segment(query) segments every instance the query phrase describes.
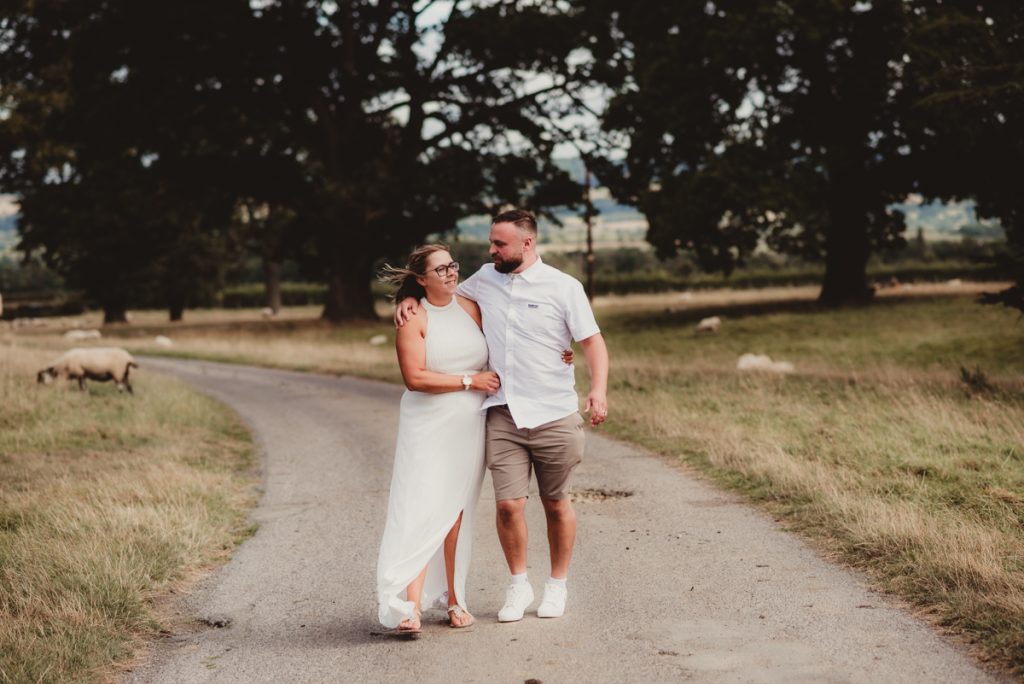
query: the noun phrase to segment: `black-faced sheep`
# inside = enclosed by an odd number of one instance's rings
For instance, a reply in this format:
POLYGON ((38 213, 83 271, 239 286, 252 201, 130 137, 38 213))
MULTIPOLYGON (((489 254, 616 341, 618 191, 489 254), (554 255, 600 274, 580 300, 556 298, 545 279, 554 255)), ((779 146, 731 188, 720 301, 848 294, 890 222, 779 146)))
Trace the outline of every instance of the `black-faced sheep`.
POLYGON ((80 390, 85 390, 85 379, 100 381, 114 380, 119 389, 126 389, 130 393, 134 393, 128 380, 130 369, 139 367, 127 351, 121 348, 76 348, 70 349, 37 374, 37 382, 47 384, 59 377, 78 380, 80 390))

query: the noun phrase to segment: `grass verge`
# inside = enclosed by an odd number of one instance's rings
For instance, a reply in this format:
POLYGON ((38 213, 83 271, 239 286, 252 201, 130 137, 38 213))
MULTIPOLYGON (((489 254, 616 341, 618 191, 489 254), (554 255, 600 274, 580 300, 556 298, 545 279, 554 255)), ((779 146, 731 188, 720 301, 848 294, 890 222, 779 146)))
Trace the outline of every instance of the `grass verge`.
POLYGON ((111 385, 92 383, 89 394, 65 387, 36 386, 34 372, 53 356, 50 352, 28 349, 11 337, 0 341, 0 546, 0 682, 108 680, 115 666, 130 661, 137 638, 160 631, 159 617, 152 608, 152 600, 222 559, 253 530, 245 515, 256 501, 255 451, 246 429, 228 409, 170 379, 143 373, 135 381, 136 396, 117 393, 111 385))

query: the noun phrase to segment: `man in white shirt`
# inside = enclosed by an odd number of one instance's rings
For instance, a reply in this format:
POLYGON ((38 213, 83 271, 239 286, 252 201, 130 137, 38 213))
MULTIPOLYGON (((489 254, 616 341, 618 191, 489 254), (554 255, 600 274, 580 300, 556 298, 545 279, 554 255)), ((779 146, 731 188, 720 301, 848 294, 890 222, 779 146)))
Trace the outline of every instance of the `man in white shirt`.
MULTIPOLYGON (((499 375, 502 387, 482 405, 488 411, 486 458, 495 488, 498 535, 512 576, 504 604, 497 617, 502 623, 520 620, 535 598, 526 571, 528 532, 524 513, 531 468, 535 473, 546 516, 552 569, 537 613, 539 617, 559 617, 564 613, 567 594, 566 580, 576 534, 576 517, 569 496, 570 476, 582 457, 584 437, 572 367, 561 362, 561 353, 573 339, 581 344, 592 378, 585 409, 595 427, 607 418, 608 351, 580 282, 543 262, 536 252, 537 223, 527 211, 515 210, 499 214, 492 222, 489 251, 493 261, 461 284, 456 293, 479 303, 491 369, 499 375)), ((399 304, 395 322, 401 325, 417 308, 410 297, 399 304)))

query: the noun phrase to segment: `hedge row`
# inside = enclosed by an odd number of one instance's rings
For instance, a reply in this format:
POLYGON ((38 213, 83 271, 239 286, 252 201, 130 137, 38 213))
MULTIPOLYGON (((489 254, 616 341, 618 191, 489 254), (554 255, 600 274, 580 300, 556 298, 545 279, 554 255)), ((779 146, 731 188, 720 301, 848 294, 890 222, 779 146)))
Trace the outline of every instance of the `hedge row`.
MULTIPOLYGON (((686 277, 659 272, 651 273, 595 274, 595 294, 629 294, 729 287, 743 289, 783 286, 820 284, 824 272, 822 268, 807 269, 751 270, 736 271, 729 279, 719 275, 697 274, 686 277)), ((992 280, 1006 277, 991 265, 960 262, 931 262, 933 263, 880 264, 868 268, 868 276, 870 281, 888 281, 894 278, 902 282, 917 281, 939 282, 955 278, 978 280, 992 280)), ((282 287, 284 306, 322 305, 327 286, 314 283, 284 283, 282 287)), ((221 305, 226 308, 257 308, 265 305, 264 288, 259 283, 226 288, 221 305)), ((383 297, 388 293, 378 283, 374 283, 373 291, 376 296, 383 297)))
MULTIPOLYGON (((821 268, 748 270, 736 271, 729 279, 719 275, 697 274, 686 277, 663 272, 599 273, 595 275, 595 293, 600 295, 662 292, 729 287, 740 289, 819 284, 824 276, 821 268)), ((977 280, 1007 279, 1008 275, 989 264, 948 261, 926 263, 878 264, 868 268, 869 281, 880 282, 896 279, 901 282, 920 281, 940 282, 954 278, 977 280)), ((17 295, 5 301, 4 319, 34 316, 75 315, 88 308, 80 293, 60 291, 39 291, 17 295)), ((211 305, 227 308, 260 308, 266 305, 264 286, 258 282, 227 287, 211 305)), ((322 306, 327 288, 323 283, 285 282, 282 286, 282 298, 284 306, 322 306)), ((375 296, 381 298, 388 294, 386 287, 376 282, 371 286, 375 296)))
MULTIPOLYGON (((817 285, 822 282, 824 272, 822 268, 807 269, 755 270, 737 271, 727 278, 719 275, 697 274, 687 277, 658 273, 595 274, 594 285, 596 294, 627 294, 722 288, 749 289, 784 286, 817 285)), ((992 265, 957 262, 936 262, 932 263, 877 265, 868 268, 868 282, 880 282, 895 279, 901 282, 940 282, 955 278, 963 278, 973 280, 994 280, 1007 277, 992 265)))
MULTIPOLYGON (((224 308, 260 308, 266 306, 266 297, 264 285, 257 282, 229 287, 223 290, 220 305, 224 308)), ((319 283, 286 282, 281 285, 282 293, 282 305, 289 306, 322 305, 327 286, 319 283)))

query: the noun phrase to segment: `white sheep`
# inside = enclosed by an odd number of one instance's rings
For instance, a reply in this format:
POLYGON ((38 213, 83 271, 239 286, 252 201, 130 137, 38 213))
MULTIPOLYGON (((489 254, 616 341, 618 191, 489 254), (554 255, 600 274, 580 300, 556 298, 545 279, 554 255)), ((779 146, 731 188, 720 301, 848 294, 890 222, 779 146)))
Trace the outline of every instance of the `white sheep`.
POLYGON ((89 339, 98 339, 102 337, 102 333, 96 329, 86 330, 74 329, 68 331, 63 335, 64 339, 71 341, 77 341, 89 339))
POLYGON ((696 325, 696 332, 701 333, 717 333, 721 326, 722 321, 720 317, 716 316, 705 318, 696 325))
POLYGON ((785 374, 793 373, 795 369, 794 365, 790 362, 784 361, 774 361, 767 355, 747 353, 740 356, 737 365, 737 369, 741 371, 761 371, 785 374))
POLYGON ((60 376, 68 380, 77 379, 80 390, 85 390, 85 380, 107 381, 113 379, 119 389, 127 389, 129 393, 133 393, 129 378, 130 369, 139 367, 130 354, 122 348, 108 347, 97 347, 93 348, 74 348, 67 351, 38 373, 37 381, 42 384, 48 384, 60 376))
POLYGON ((168 348, 173 346, 173 341, 169 337, 162 335, 157 335, 154 339, 154 343, 158 346, 168 348))

